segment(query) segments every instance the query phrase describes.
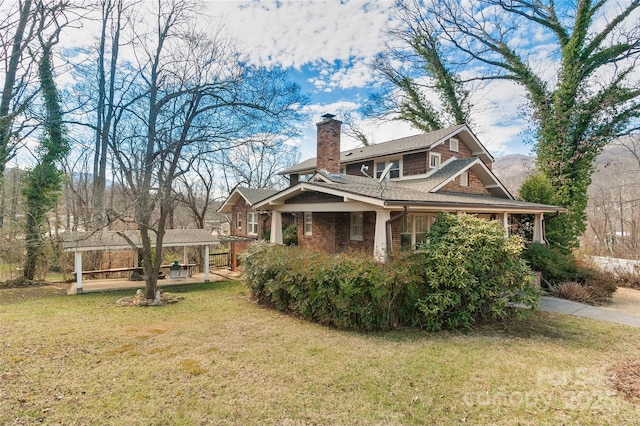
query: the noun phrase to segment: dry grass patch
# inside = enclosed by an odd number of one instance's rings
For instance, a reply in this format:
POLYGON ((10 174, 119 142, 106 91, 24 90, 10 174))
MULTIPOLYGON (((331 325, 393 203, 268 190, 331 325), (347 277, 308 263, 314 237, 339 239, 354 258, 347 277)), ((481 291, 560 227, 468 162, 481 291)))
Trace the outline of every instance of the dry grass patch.
POLYGON ((608 370, 608 378, 610 386, 614 389, 622 393, 636 402, 640 402, 640 361, 632 360, 616 365, 608 370))
POLYGON ((435 424, 584 424, 640 424, 640 407, 608 388, 606 371, 612 364, 636 357, 640 339, 637 329, 560 315, 536 313, 528 319, 482 326, 466 333, 429 333, 412 329, 366 334, 337 331, 250 304, 243 287, 236 283, 214 283, 185 288, 182 302, 153 309, 119 308, 114 302, 126 293, 90 294, 29 300, 0 306, 0 424, 63 424, 68 425, 229 424, 412 425, 435 424))

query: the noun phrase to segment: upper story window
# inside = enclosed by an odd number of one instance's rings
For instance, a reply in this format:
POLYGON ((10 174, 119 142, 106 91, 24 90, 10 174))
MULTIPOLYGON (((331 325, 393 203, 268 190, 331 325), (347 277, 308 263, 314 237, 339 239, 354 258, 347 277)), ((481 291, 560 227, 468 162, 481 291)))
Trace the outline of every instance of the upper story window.
POLYGON ((429 167, 432 169, 436 169, 440 168, 441 160, 441 154, 439 153, 430 152, 429 155, 429 167))
POLYGON ((254 212, 249 212, 247 215, 247 234, 252 235, 257 235, 258 233, 258 213, 254 212))
POLYGON ((458 152, 459 150, 459 140, 455 138, 450 138, 449 141, 449 147, 450 151, 458 152))
POLYGON ((464 186, 465 187, 469 185, 469 176, 468 172, 465 172, 460 174, 460 186, 464 186))
POLYGON ((363 241, 363 212, 355 212, 350 214, 350 239, 357 241, 363 241))
POLYGON ((313 175, 313 173, 309 173, 307 174, 300 174, 298 177, 298 181, 301 182, 305 182, 310 180, 313 175))
POLYGON ((392 163, 391 167, 388 174, 389 178, 400 178, 400 165, 401 161, 398 159, 395 160, 391 160, 383 162, 377 162, 375 166, 375 178, 378 179, 381 177, 384 170, 388 165, 392 163))
POLYGON ((236 228, 238 229, 242 229, 242 212, 237 212, 236 215, 236 228))
POLYGON ((312 213, 310 212, 305 212, 304 215, 304 235, 312 235, 312 213))

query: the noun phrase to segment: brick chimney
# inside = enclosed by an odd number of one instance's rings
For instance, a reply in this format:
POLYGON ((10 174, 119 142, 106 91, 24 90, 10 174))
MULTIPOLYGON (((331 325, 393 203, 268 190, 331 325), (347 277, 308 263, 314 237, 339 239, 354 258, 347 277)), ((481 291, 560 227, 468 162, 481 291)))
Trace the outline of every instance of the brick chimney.
POLYGON ((331 114, 326 114, 322 116, 323 120, 317 123, 317 158, 316 171, 323 170, 331 174, 340 174, 340 149, 341 127, 342 122, 334 119, 335 116, 331 114))

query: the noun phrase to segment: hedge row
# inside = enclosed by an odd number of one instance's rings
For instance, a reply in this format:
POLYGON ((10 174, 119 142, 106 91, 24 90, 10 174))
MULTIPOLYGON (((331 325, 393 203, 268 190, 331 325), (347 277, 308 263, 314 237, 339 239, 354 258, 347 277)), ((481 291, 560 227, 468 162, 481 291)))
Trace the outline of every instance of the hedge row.
POLYGON ((329 254, 309 251, 294 247, 272 246, 265 243, 254 244, 245 254, 243 279, 257 302, 327 325, 339 328, 368 331, 389 329, 399 326, 418 326, 429 330, 469 328, 479 319, 504 318, 511 313, 509 302, 521 303, 534 307, 541 293, 533 284, 531 271, 520 257, 522 245, 518 239, 505 239, 500 225, 468 216, 441 215, 429 234, 429 243, 421 246, 418 253, 397 257, 385 264, 374 262, 370 255, 361 253, 329 254))

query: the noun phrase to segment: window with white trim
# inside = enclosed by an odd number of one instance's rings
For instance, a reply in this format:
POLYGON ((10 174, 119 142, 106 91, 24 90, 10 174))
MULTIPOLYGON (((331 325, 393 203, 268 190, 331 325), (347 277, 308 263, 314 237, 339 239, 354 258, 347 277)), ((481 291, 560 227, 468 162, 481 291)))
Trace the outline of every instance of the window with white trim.
POLYGON ((237 212, 236 215, 236 228, 238 229, 242 229, 242 212, 237 212))
POLYGON ((426 242, 426 234, 429 230, 434 218, 434 216, 426 214, 413 214, 402 217, 401 222, 401 231, 400 236, 402 249, 411 250, 416 249, 417 244, 426 242))
POLYGON ((460 174, 460 186, 461 186, 465 187, 469 185, 469 176, 468 172, 464 172, 460 174))
POLYGON ((429 155, 429 167, 432 169, 436 169, 440 168, 441 160, 441 154, 439 153, 430 152, 429 155))
POLYGON ((449 147, 450 151, 458 152, 459 150, 459 140, 455 138, 450 138, 449 141, 449 147))
POLYGON ((247 234, 250 235, 257 235, 258 233, 258 213, 254 212, 249 212, 247 215, 247 234))
POLYGON ((312 213, 310 212, 305 212, 304 215, 304 235, 312 235, 312 213))
POLYGON ((389 171, 388 176, 390 178, 399 178, 401 173, 400 172, 400 168, 401 160, 395 159, 396 160, 391 160, 383 162, 377 162, 375 165, 375 178, 378 179, 381 177, 382 173, 387 166, 391 163, 393 164, 389 171))
POLYGON ((355 212, 350 214, 350 239, 357 241, 363 241, 363 212, 355 212))

